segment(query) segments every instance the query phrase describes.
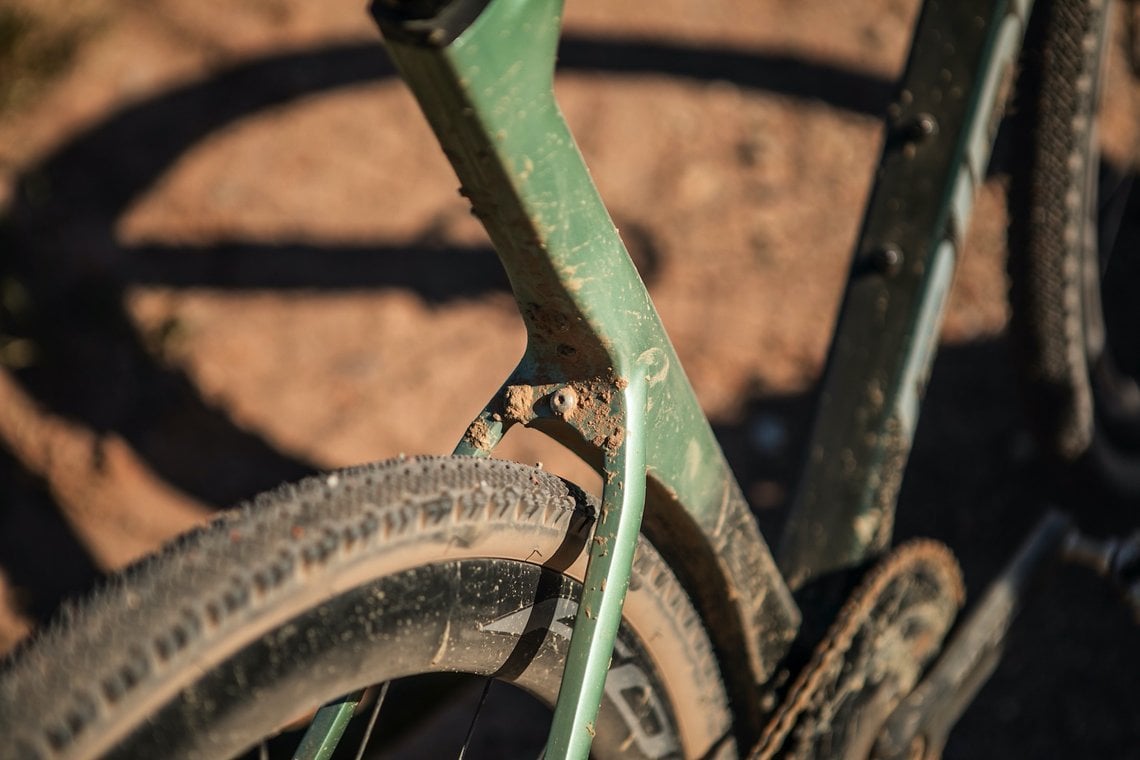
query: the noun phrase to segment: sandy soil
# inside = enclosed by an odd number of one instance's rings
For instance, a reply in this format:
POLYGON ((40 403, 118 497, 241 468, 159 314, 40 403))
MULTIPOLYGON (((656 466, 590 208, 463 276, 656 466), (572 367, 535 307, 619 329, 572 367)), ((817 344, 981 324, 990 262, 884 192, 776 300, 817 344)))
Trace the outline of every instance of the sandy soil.
MULTIPOLYGON (((29 78, 0 110, 0 257, 0 652, 44 622, 61 602, 225 506, 313 470, 410 453, 447 452, 517 359, 525 340, 515 307, 485 239, 455 191, 456 182, 357 1, 190 0, 0 0, 3 13, 30 13, 72 45, 66 65, 29 78)), ((903 60, 916 5, 910 1, 661 0, 650 13, 636 4, 570 0, 556 89, 601 190, 638 262, 700 398, 767 532, 776 531, 795 473, 818 375, 879 145, 879 118, 903 60)), ((1004 213, 1000 159, 981 197, 946 319, 944 339, 904 491, 898 531, 939 537, 958 551, 975 598, 1049 500, 1080 511, 1092 530, 1132 528, 1135 512, 1086 485, 1037 467, 1021 421, 1005 338, 1004 213)), ((1077 571, 1063 571, 1032 599, 1006 662, 951 739, 947 757, 1140 757, 1139 632, 1106 588, 1077 571)), ((1135 173, 1140 91, 1114 59, 1104 126, 1111 160, 1135 173)), ((546 465, 590 485, 596 478, 535 435, 511 435, 501 455, 546 465)))

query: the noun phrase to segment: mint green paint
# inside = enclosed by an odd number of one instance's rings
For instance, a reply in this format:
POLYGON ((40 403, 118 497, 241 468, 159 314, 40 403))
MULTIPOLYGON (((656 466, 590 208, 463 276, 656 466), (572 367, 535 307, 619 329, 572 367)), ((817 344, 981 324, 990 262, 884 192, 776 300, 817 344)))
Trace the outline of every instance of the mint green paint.
POLYGON ((545 758, 584 758, 588 756, 616 635, 621 621, 623 603, 629 585, 634 552, 637 542, 645 496, 645 427, 646 381, 643 373, 637 372, 622 394, 627 431, 624 441, 615 454, 607 458, 605 471, 617 474, 604 485, 602 510, 590 545, 590 555, 582 593, 545 758))
POLYGON ((293 756, 293 760, 327 760, 331 757, 344 733, 358 703, 360 696, 359 694, 353 698, 323 706, 317 713, 293 756))
POLYGON ((523 423, 544 431, 598 466, 607 480, 580 607, 547 757, 585 757, 618 623, 644 503, 646 472, 685 510, 701 540, 713 548, 720 583, 731 592, 714 602, 731 608, 744 635, 748 665, 758 683, 767 680, 794 633, 799 615, 755 526, 646 291, 597 192, 553 96, 553 67, 560 28, 561 0, 493 0, 473 24, 445 49, 389 40, 390 53, 419 102, 507 270, 528 334, 528 346, 517 368, 465 434, 456 453, 487 455, 510 425, 523 423), (550 395, 567 387, 592 402, 563 416, 550 409, 550 395), (527 404, 510 403, 519 389, 526 389, 527 404))

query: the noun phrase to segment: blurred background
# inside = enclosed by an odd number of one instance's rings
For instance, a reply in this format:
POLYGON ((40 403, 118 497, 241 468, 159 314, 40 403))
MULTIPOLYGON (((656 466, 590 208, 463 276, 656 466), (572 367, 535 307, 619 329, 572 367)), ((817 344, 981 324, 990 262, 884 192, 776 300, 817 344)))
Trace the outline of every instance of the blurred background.
MULTIPOLYGON (((0 650, 7 650, 104 576, 238 500, 313 471, 408 453, 447 453, 520 356, 525 338, 506 281, 413 102, 397 79, 360 0, 0 0, 0 650)), ((557 84, 560 102, 769 541, 774 543, 800 460, 812 399, 880 142, 879 122, 904 59, 917 6, 913 0, 667 0, 646 4, 568 0, 557 84)), ((975 599, 1050 501, 1074 510, 1091 533, 1129 531, 1140 508, 1039 463, 1021 417, 1006 337, 1004 169, 999 145, 960 266, 901 502, 898 534, 936 536, 956 549, 975 599)), ((1140 757, 1140 632, 1106 585, 1077 569, 1059 569, 1033 595, 1001 669, 953 734, 947 758, 1140 757)), ((1125 67, 1122 24, 1117 26, 1102 128, 1107 161, 1123 174, 1135 174, 1140 145, 1140 88, 1125 67)), ((597 478, 539 437, 512 433, 499 455, 546 466, 596 489, 597 478)), ((1135 241, 1139 214, 1134 207, 1123 231, 1135 241)))

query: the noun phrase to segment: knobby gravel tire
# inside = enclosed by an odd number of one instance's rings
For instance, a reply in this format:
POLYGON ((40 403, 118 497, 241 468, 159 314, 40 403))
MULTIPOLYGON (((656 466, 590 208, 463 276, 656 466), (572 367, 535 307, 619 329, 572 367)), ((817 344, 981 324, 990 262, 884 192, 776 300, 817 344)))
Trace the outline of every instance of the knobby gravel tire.
MULTIPOLYGON (((496 676, 553 704, 566 653, 596 507, 585 494, 540 470, 504 462, 461 458, 423 458, 349 469, 278 489, 222 516, 112 580, 103 590, 58 620, 0 672, 0 756, 7 759, 116 757, 221 758, 237 755, 328 699, 386 680, 442 670, 496 676)), ((735 756, 728 705, 707 634, 686 595, 652 546, 642 538, 596 731, 595 757, 735 756)))
MULTIPOLYGON (((1011 331, 1014 336, 1030 422, 1046 454, 1054 460, 1087 467, 1099 478, 1123 493, 1140 494, 1140 414, 1135 379, 1120 372, 1113 358, 1102 303, 1102 255, 1098 248, 1098 189, 1099 152, 1096 126, 1110 10, 1108 0, 1040 0, 1035 5, 1027 35, 1018 82, 1010 190, 1011 331)), ((1135 325, 1121 326, 1134 336, 1135 325)), ((1107 288, 1113 272, 1103 280, 1107 288)))

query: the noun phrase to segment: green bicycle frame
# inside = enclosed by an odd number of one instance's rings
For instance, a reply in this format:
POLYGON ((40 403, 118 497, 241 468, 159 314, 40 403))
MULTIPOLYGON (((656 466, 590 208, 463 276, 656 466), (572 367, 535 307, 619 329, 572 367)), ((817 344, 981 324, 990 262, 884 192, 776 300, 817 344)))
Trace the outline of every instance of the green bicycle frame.
POLYGON ((505 267, 527 328, 528 348, 515 371, 466 432, 456 454, 488 455, 510 425, 523 424, 547 433, 594 465, 604 478, 602 504, 590 550, 588 566, 546 754, 548 758, 587 756, 645 509, 644 530, 664 534, 658 545, 675 547, 669 563, 707 598, 700 610, 712 623, 714 643, 727 658, 735 652, 756 687, 767 682, 796 634, 799 614, 725 461, 645 289, 596 190, 553 96, 553 72, 562 11, 562 0, 495 0, 441 4, 378 3, 373 9, 392 57, 420 104, 462 184, 461 190, 486 228, 505 267))
MULTIPOLYGON (((739 491, 652 304, 591 179, 553 97, 553 74, 563 0, 377 0, 372 9, 393 60, 411 88, 507 271, 528 335, 527 349, 516 369, 468 428, 455 453, 488 456, 510 426, 521 424, 544 432, 591 463, 603 476, 603 497, 545 757, 586 758, 620 619, 639 529, 648 535, 692 594, 726 672, 747 677, 726 680, 739 717, 758 727, 766 718, 760 695, 797 634, 801 614, 739 491)), ((783 542, 780 565, 794 587, 862 563, 889 544, 895 501, 959 246, 993 138, 1004 74, 1012 71, 1031 1, 993 0, 984 6, 928 0, 923 9, 907 69, 890 112, 888 135, 828 363, 808 463, 783 542)), ((325 757, 352 711, 352 700, 321 709, 306 757, 325 757)), ((804 596, 815 614, 826 605, 804 596)))
POLYGON ((855 253, 825 372, 808 456, 780 548, 780 566, 793 590, 810 589, 809 584, 863 563, 889 546, 898 492, 918 418, 920 402, 935 355, 942 315, 969 221, 975 192, 985 173, 1005 101, 1011 87, 1033 0, 990 0, 982 2, 926 1, 919 16, 908 62, 887 115, 887 136, 855 253))

